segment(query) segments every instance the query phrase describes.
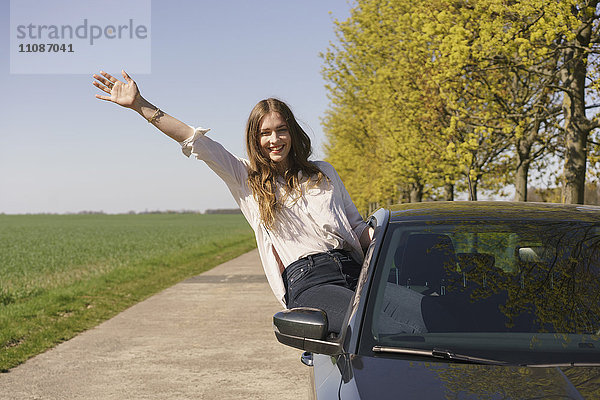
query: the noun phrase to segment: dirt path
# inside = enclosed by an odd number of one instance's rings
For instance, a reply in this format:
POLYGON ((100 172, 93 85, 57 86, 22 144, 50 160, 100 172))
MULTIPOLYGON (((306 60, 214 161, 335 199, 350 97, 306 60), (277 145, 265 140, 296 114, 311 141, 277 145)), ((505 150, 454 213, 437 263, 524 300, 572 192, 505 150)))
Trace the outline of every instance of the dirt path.
POLYGON ((136 305, 97 327, 78 336, 0 376, 0 399, 203 399, 303 399, 307 397, 309 368, 299 362, 301 351, 278 344, 272 330, 272 315, 281 309, 265 280, 256 250, 223 264, 203 274, 180 283, 136 305))

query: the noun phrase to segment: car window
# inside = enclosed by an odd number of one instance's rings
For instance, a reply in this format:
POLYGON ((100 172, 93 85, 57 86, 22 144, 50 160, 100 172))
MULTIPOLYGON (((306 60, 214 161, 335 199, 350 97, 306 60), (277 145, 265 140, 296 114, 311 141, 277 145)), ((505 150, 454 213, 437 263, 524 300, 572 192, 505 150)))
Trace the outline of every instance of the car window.
POLYGON ((370 319, 366 324, 372 343, 384 346, 415 344, 420 348, 445 347, 458 348, 484 354, 491 351, 519 361, 521 356, 537 361, 570 356, 599 358, 600 340, 600 230, 599 224, 559 221, 474 221, 434 223, 391 223, 383 248, 372 293, 370 319))

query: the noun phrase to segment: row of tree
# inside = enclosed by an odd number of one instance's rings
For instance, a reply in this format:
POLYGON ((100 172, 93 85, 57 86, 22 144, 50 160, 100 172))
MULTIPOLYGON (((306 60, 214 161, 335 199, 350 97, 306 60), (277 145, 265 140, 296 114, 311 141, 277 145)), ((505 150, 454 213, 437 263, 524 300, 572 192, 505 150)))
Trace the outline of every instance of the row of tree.
POLYGON ((600 126, 595 110, 600 87, 600 34, 598 0, 358 0, 347 21, 336 21, 337 41, 323 54, 330 107, 323 121, 327 137, 326 151, 328 160, 335 165, 359 209, 366 211, 373 200, 382 203, 436 199, 453 200, 456 192, 468 191, 474 200, 482 189, 498 192, 508 185, 515 185, 515 200, 526 201, 530 176, 546 176, 549 170, 562 185, 562 202, 583 203, 586 178, 595 179, 599 174, 600 146, 595 129, 600 126))

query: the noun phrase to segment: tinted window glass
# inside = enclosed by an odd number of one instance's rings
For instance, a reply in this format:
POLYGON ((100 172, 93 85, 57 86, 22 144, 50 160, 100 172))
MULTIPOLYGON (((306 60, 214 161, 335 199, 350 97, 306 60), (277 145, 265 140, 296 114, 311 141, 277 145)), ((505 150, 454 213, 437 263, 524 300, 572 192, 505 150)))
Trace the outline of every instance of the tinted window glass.
POLYGON ((419 348, 447 347, 480 353, 499 352, 517 363, 524 352, 531 352, 527 362, 549 362, 568 353, 581 355, 584 359, 591 354, 598 360, 600 325, 600 226, 591 223, 532 221, 480 221, 465 223, 397 223, 390 226, 379 263, 371 314, 373 318, 367 325, 376 344, 384 346, 415 345, 419 348))

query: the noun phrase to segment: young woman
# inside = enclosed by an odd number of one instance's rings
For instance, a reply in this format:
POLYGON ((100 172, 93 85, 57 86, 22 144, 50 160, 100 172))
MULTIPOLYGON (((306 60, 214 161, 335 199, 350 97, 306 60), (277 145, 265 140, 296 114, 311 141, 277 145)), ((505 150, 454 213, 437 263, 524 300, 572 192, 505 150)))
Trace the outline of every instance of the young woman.
POLYGON ((110 101, 135 111, 168 136, 180 143, 185 156, 193 155, 202 160, 223 179, 255 233, 258 248, 267 279, 277 299, 288 308, 303 306, 323 309, 327 313, 330 331, 339 332, 353 294, 363 258, 363 253, 372 237, 372 230, 362 219, 334 167, 324 161, 308 161, 311 151, 310 139, 297 122, 288 106, 279 100, 270 98, 259 102, 250 113, 246 128, 246 145, 249 161, 232 155, 219 144, 205 135, 208 129, 193 128, 169 115, 151 104, 142 97, 135 82, 122 70, 124 82, 102 71, 95 78, 94 85, 109 95, 95 95, 99 99, 110 101))

